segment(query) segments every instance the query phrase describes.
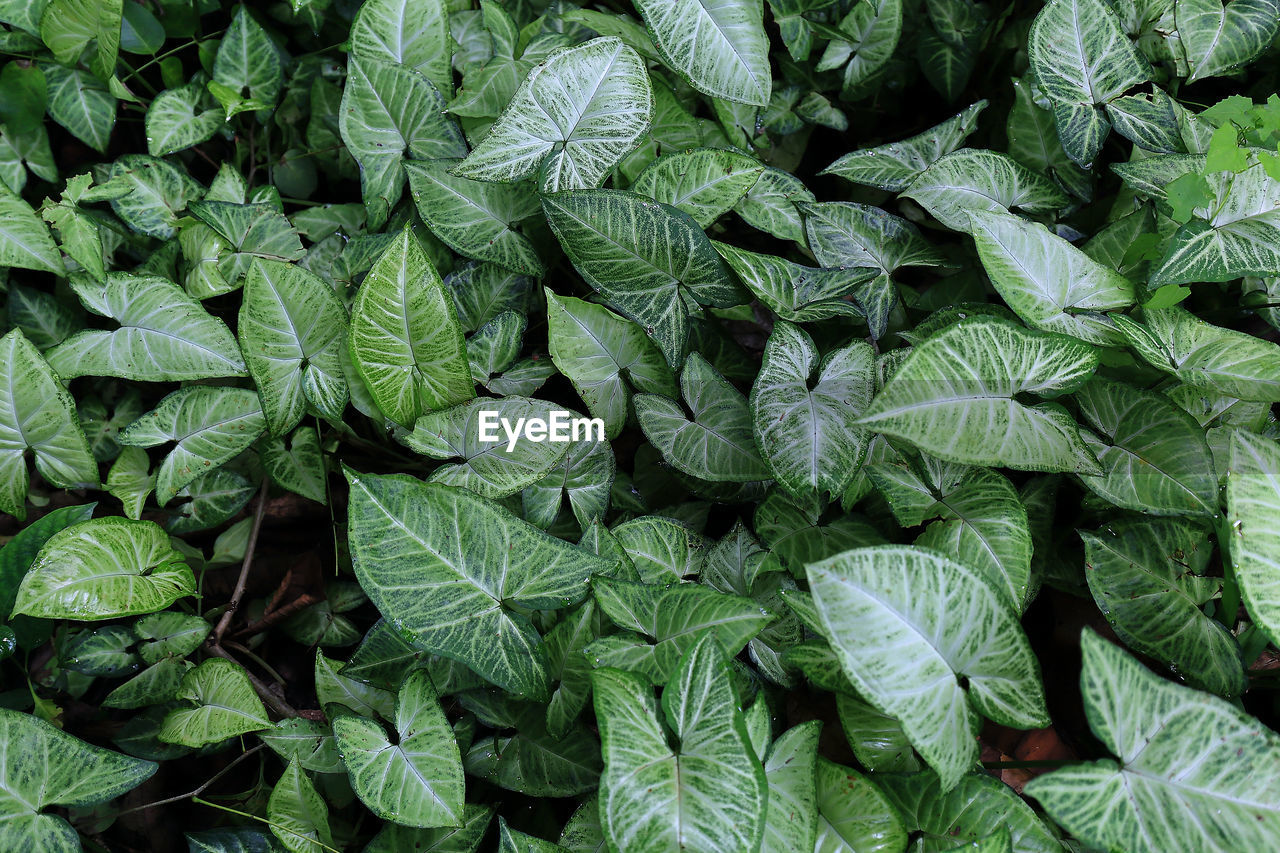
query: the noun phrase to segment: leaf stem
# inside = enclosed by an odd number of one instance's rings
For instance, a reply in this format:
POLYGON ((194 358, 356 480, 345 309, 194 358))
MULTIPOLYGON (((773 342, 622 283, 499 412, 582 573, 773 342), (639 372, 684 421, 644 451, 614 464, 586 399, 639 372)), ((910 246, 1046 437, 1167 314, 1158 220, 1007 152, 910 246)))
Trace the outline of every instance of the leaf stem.
POLYGON ((242 753, 198 787, 190 792, 130 808, 117 813, 116 817, 138 811, 142 811, 190 798, 196 798, 219 779, 228 773, 244 760, 265 748, 266 744, 262 743, 242 753))
POLYGON ((193 802, 257 821, 266 824, 270 827, 281 830, 320 847, 333 853, 342 853, 342 852, 316 839, 311 838, 260 816, 201 799, 193 796, 193 802))

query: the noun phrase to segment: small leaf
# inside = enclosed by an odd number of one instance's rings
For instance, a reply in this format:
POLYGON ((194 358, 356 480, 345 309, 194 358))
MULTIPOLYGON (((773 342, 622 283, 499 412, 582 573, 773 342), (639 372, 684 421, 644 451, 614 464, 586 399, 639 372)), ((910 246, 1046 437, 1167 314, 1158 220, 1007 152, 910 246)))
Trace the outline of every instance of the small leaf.
POLYGON ((333 850, 333 840, 329 824, 328 807, 296 760, 291 760, 285 771, 272 790, 267 802, 267 818, 271 831, 290 853, 320 853, 325 850, 333 850))
POLYGON ((821 174, 834 174, 856 183, 863 184, 894 192, 905 190, 914 178, 943 156, 957 149, 976 128, 979 116, 989 103, 985 98, 968 107, 960 113, 920 134, 901 141, 855 151, 843 156, 826 168, 821 174))
POLYGON ((269 728, 271 724, 261 701, 255 693, 247 675, 241 667, 223 658, 210 658, 184 676, 177 697, 195 705, 171 710, 164 721, 158 738, 165 742, 195 747, 219 742, 238 735, 269 728))

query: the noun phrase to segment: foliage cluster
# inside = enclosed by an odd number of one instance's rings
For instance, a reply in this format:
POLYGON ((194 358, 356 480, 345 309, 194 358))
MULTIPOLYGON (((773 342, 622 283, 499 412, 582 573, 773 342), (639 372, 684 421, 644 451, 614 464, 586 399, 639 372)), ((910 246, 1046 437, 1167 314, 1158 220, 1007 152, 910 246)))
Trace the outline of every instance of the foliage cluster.
POLYGON ((215 0, 0 0, 0 295, 0 851, 104 851, 796 851, 1259 851, 1280 849, 1280 735, 1276 734, 1280 632, 1280 365, 1280 0, 643 0, 582 5, 564 0, 300 0, 232 5, 215 0), (486 439, 481 413, 528 423, 566 410, 602 421, 607 440, 486 439))

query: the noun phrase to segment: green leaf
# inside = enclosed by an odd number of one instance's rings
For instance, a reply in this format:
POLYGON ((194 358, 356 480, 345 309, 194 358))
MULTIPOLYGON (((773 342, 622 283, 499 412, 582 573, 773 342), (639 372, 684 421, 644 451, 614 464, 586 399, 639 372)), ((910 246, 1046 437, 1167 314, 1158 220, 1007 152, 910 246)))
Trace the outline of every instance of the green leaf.
POLYGON ((1206 616, 1199 606, 1219 593, 1221 580, 1203 576, 1212 552, 1205 533, 1187 522, 1169 519, 1143 519, 1115 522, 1095 532, 1080 531, 1086 551, 1086 580, 1097 604, 1126 646, 1167 664, 1194 686, 1229 697, 1241 694, 1248 686, 1238 642, 1222 625, 1206 616))
POLYGON ((221 111, 209 105, 202 86, 196 82, 188 85, 165 90, 158 95, 148 107, 145 124, 149 154, 158 157, 184 150, 210 140, 224 123, 221 111))
POLYGON ((276 260, 254 259, 246 277, 238 327, 247 367, 256 385, 269 428, 274 435, 282 435, 298 424, 310 403, 324 418, 340 420, 348 399, 348 389, 342 370, 340 349, 348 344, 347 315, 334 291, 323 279, 305 269, 276 260))
POLYGON ((1143 310, 1144 326, 1120 315, 1115 320, 1134 351, 1149 364, 1190 385, 1237 399, 1270 402, 1280 400, 1280 346, 1246 333, 1218 327, 1203 321, 1181 307, 1143 310))
POLYGON ((339 113, 339 124, 342 140, 361 167, 361 187, 371 229, 385 225, 389 211, 398 201, 403 190, 404 174, 403 163, 406 158, 421 159, 462 157, 467 151, 458 127, 444 114, 444 100, 428 79, 410 67, 376 58, 356 56, 350 61, 339 113))
POLYGON ((1030 781, 1024 790, 1043 804, 1053 819, 1089 846, 1145 853, 1173 849, 1220 850, 1265 848, 1280 831, 1280 802, 1275 784, 1280 755, 1280 737, 1225 700, 1164 681, 1087 628, 1082 635, 1083 666, 1081 688, 1090 729, 1117 757, 1060 769, 1030 781))
POLYGON ((18 589, 13 611, 43 618, 66 618, 88 621, 147 613, 164 609, 179 598, 196 593, 194 574, 170 544, 168 536, 155 522, 109 517, 86 521, 61 530, 46 542, 18 589))
POLYGON ((64 380, 84 376, 109 376, 142 381, 175 381, 248 375, 240 350, 223 321, 207 313, 201 304, 174 284, 160 277, 111 272, 101 284, 86 277, 73 278, 72 286, 85 308, 120 324, 115 330, 87 329, 77 333, 47 352, 50 365, 64 380))
POLYGON ((159 467, 156 482, 156 499, 160 506, 167 504, 178 491, 209 471, 227 462, 251 445, 265 429, 265 422, 256 393, 247 389, 201 386, 191 386, 175 391, 162 399, 152 411, 137 420, 121 434, 119 441, 124 446, 152 447, 172 441, 176 443, 159 467))
POLYGON ((1131 88, 1150 79, 1151 68, 1127 37, 1114 8, 1103 0, 1051 0, 1037 16, 1030 31, 1028 49, 1030 64, 1038 85, 1051 103, 1061 143, 1070 158, 1082 167, 1089 168, 1111 128, 1101 107, 1131 88))
POLYGON ((966 212, 977 211, 1008 212, 1015 207, 1028 213, 1050 213, 1066 206, 1070 199, 1048 179, 1034 172, 1002 153, 978 149, 964 148, 943 156, 915 178, 900 195, 918 202, 939 221, 952 230, 968 231, 970 227, 966 212))
POLYGON ((1068 335, 1099 346, 1116 346, 1124 341, 1108 318, 1106 312, 1120 310, 1135 303, 1134 284, 1112 269, 1097 262, 1043 226, 1007 213, 969 210, 970 232, 974 238, 982 263, 995 288, 1007 304, 1025 321, 1036 328, 1068 335))
MULTIPOLYGON (((994 828, 1006 830, 1013 843, 1012 849, 1029 853, 1061 853, 1065 848, 1027 803, 1018 797, 1010 787, 998 779, 983 773, 965 775, 954 789, 945 792, 937 775, 928 771, 912 774, 888 774, 875 776, 880 789, 902 819, 906 831, 911 834, 920 850, 970 850, 953 846, 956 842, 986 838, 994 828)), ((1006 839, 1006 847, 997 849, 1004 853, 1010 850, 1006 839)))
POLYGON ((281 849, 275 839, 265 829, 261 830, 253 827, 224 827, 198 832, 190 832, 185 834, 190 853, 278 853, 281 849))
POLYGON ((132 230, 145 235, 167 240, 174 236, 180 213, 185 211, 188 200, 198 198, 202 191, 201 187, 183 171, 164 160, 140 154, 127 154, 112 162, 108 183, 99 189, 113 191, 110 197, 112 209, 132 230))
POLYGON ((500 734, 477 741, 465 756, 464 763, 467 773, 509 790, 536 797, 560 797, 577 796, 598 786, 601 766, 600 744, 588 728, 574 725, 558 737, 548 732, 543 707, 536 705, 525 705, 522 710, 500 723, 500 729, 512 724, 516 730, 512 735, 500 734))
POLYGON ((1014 101, 1006 123, 1007 151, 1014 160, 1036 171, 1047 174, 1059 181, 1072 194, 1085 199, 1092 198, 1092 175, 1072 161, 1061 144, 1052 112, 1039 101, 1030 75, 1013 81, 1015 92, 1014 101))
POLYGON ((758 254, 717 242, 714 246, 747 288, 767 307, 784 320, 795 322, 812 322, 833 317, 862 317, 866 312, 859 300, 868 296, 868 279, 877 275, 874 269, 856 266, 833 269, 817 269, 803 266, 773 255, 758 254))
POLYGON ((604 420, 606 437, 612 439, 619 435, 627 421, 631 389, 673 397, 677 394, 674 377, 653 340, 647 337, 641 327, 599 305, 567 296, 561 297, 546 288, 548 349, 556 367, 567 376, 592 415, 604 420))
POLYGON ((1229 72, 1254 60, 1271 44, 1280 29, 1280 4, 1273 0, 1234 0, 1226 4, 1204 0, 1176 0, 1175 17, 1179 41, 1185 51, 1190 70, 1187 83, 1229 72))
POLYGON ((238 96, 247 97, 269 107, 275 105, 284 82, 284 73, 280 55, 265 31, 249 13, 247 6, 241 5, 236 10, 230 25, 219 43, 213 64, 212 77, 215 82, 229 88, 238 96))
POLYGON ((462 458, 463 462, 443 465, 433 472, 429 481, 468 489, 484 497, 497 498, 511 495, 540 480, 562 461, 569 448, 569 415, 555 403, 521 397, 506 397, 498 400, 483 398, 419 417, 412 431, 402 438, 403 442, 417 452, 434 459, 448 460, 462 458), (522 431, 531 420, 545 422, 543 440, 537 440, 522 431), (557 432, 567 437, 556 441, 557 432))
POLYGON ((939 774, 945 790, 953 788, 978 759, 978 712, 1004 725, 1030 729, 1048 724, 1038 663, 1006 599, 985 576, 934 551, 907 546, 886 546, 854 550, 807 567, 815 606, 846 676, 879 711, 898 718, 916 750, 939 774))
POLYGON ((1215 516, 1218 509, 1218 482, 1203 429, 1189 414, 1161 395, 1096 377, 1074 394, 1084 421, 1097 431, 1097 437, 1087 431, 1082 434, 1105 471, 1101 476, 1082 475, 1083 483, 1112 504, 1154 515, 1215 516))
POLYGON ((799 327, 780 321, 774 327, 765 348, 762 366, 751 391, 750 402, 755 440, 776 481, 798 501, 816 505, 825 495, 842 496, 865 454, 870 434, 852 423, 868 405, 875 390, 875 355, 870 345, 860 340, 821 359, 811 337, 799 327))
POLYGON ((689 323, 687 299, 721 308, 741 303, 740 292, 703 231, 689 215, 673 207, 630 193, 612 190, 581 190, 544 196, 542 205, 553 231, 578 272, 616 310, 639 324, 657 343, 673 369, 683 362, 689 323))
POLYGON ((259 446, 263 467, 274 483, 288 490, 322 504, 328 503, 326 466, 316 429, 306 425, 298 427, 289 437, 266 438, 259 446))
POLYGON ((816 779, 818 742, 821 731, 821 722, 811 720, 797 725, 780 736, 773 742, 763 760, 768 789, 768 805, 761 849, 781 853, 814 853, 817 832, 818 814, 816 779))
POLYGON ((63 529, 87 520, 91 517, 96 504, 62 507, 51 511, 25 526, 0 549, 0 621, 7 620, 11 613, 20 583, 48 539, 63 529))
POLYGON ((125 515, 129 518, 137 520, 141 517, 142 510, 147 498, 154 489, 154 477, 151 471, 149 458, 145 450, 135 447, 124 447, 109 470, 105 483, 106 491, 122 502, 125 515))
POLYGON ((905 190, 914 178, 942 157, 960 147, 966 138, 976 130, 978 118, 988 105, 988 101, 984 99, 975 103, 953 117, 921 133, 904 140, 848 153, 823 170, 820 174, 834 174, 853 182, 895 192, 905 190))
POLYGON ((350 342, 353 361, 379 409, 394 421, 408 428, 423 413, 451 406, 475 397, 462 333, 454 308, 435 269, 410 229, 405 227, 381 255, 361 285, 352 307, 350 342))
POLYGON ((64 265, 47 227, 25 201, 6 185, 0 183, 0 266, 51 272, 60 276, 64 274, 64 265))
POLYGON ((329 822, 328 807, 296 759, 290 761, 285 771, 272 790, 267 802, 267 818, 271 831, 290 853, 320 853, 324 850, 334 850, 329 822))
POLYGON ((493 807, 468 804, 463 807, 462 825, 456 828, 417 829, 401 826, 387 822, 362 853, 398 853, 405 850, 413 850, 419 853, 474 853, 484 837, 493 814, 493 807))
POLYGON ((714 482, 750 482, 768 479, 772 473, 761 458, 753 436, 752 417, 747 400, 698 353, 688 356, 680 376, 681 394, 689 412, 673 399, 655 394, 637 394, 634 399, 636 414, 645 435, 668 463, 687 475, 714 482))
POLYGON ((906 849, 908 838, 901 819, 884 795, 870 780, 852 769, 818 757, 816 770, 818 822, 814 853, 843 853, 849 851, 880 853, 906 849))
POLYGON ((94 76, 105 79, 114 75, 120 43, 123 5, 121 0, 54 0, 44 8, 44 13, 40 18, 40 36, 60 64, 68 66, 76 65, 90 43, 94 45, 88 64, 94 76))
POLYGON ((540 191, 548 193, 597 187, 617 164, 636 147, 649 128, 653 97, 644 64, 636 52, 615 38, 598 38, 573 47, 561 48, 532 70, 487 135, 453 171, 461 177, 490 181, 513 182, 538 174, 540 191))
POLYGON ((1197 282, 1227 281, 1246 275, 1280 275, 1280 252, 1275 248, 1280 235, 1280 180, 1269 174, 1265 163, 1258 162, 1238 174, 1222 171, 1207 176, 1210 196, 1207 207, 1194 206, 1194 218, 1182 225, 1169 242, 1168 252, 1151 277, 1151 286, 1197 282))
POLYGON ((453 42, 450 36, 448 6, 440 0, 413 3, 408 0, 371 0, 361 5, 352 24, 350 40, 353 53, 358 58, 370 57, 404 65, 424 75, 443 96, 450 97, 453 91, 453 74, 451 59, 453 42))
POLYGON ((630 190, 685 211, 704 229, 734 207, 754 185, 765 168, 753 158, 729 150, 701 148, 694 150, 666 155, 651 163, 633 182, 630 190))
POLYGON ((867 472, 887 501, 900 525, 914 527, 931 518, 936 518, 916 540, 915 544, 950 554, 963 563, 982 572, 1014 608, 1020 611, 1027 605, 1030 592, 1032 541, 1026 512, 1013 485, 997 472, 950 464, 927 456, 916 462, 904 458, 900 463, 879 463, 868 466, 867 472))
POLYGON ((88 744, 29 714, 0 708, 0 845, 9 850, 79 850, 80 844, 77 832, 60 816, 41 813, 50 806, 85 807, 96 806, 128 792, 152 776, 158 767, 154 762, 136 759, 88 744))
POLYGON ((844 67, 844 82, 842 95, 851 100, 867 93, 871 85, 880 80, 901 38, 903 25, 903 3, 899 0, 876 0, 876 2, 857 3, 839 23, 838 29, 824 32, 832 38, 817 65, 818 72, 844 67))
POLYGON ((333 722, 334 734, 354 790, 376 816, 415 827, 456 826, 462 822, 464 790, 461 760, 452 730, 440 707, 437 695, 426 672, 418 669, 406 678, 397 697, 395 723, 398 738, 392 742, 380 724, 366 718, 344 715, 336 717, 333 722))
POLYGON ((322 652, 317 651, 314 671, 317 700, 328 716, 335 717, 347 713, 353 713, 366 718, 379 717, 390 720, 394 715, 395 693, 359 680, 338 671, 338 662, 327 658, 322 652))
POLYGON ((546 651, 528 617, 517 607, 538 609, 568 606, 585 597, 589 575, 608 571, 608 563, 583 550, 552 538, 471 492, 442 485, 425 484, 405 476, 371 477, 346 471, 351 488, 349 518, 352 559, 362 586, 384 616, 418 647, 463 662, 485 678, 513 693, 539 697, 547 695, 546 651), (448 597, 432 594, 436 589, 450 589, 448 597))
POLYGON ((700 536, 675 520, 654 516, 643 516, 616 526, 610 532, 644 583, 657 584, 678 581, 699 573, 703 559, 705 546, 700 536))
POLYGON ((1275 524, 1280 517, 1280 447, 1273 440, 1237 429, 1232 431, 1226 491, 1228 516, 1231 531, 1230 555, 1243 600, 1253 620, 1274 643, 1280 636, 1280 573, 1276 570, 1280 561, 1280 525, 1275 524))
POLYGON ((164 742, 196 747, 219 742, 238 735, 269 728, 271 724, 261 701, 255 693, 247 675, 241 667, 224 658, 209 658, 183 677, 177 698, 193 703, 195 707, 181 707, 168 712, 158 737, 164 742))
POLYGON ((516 224, 540 212, 540 202, 530 186, 524 184, 498 185, 456 176, 451 171, 457 160, 430 160, 406 163, 405 167, 414 201, 423 221, 435 236, 448 246, 466 257, 492 262, 517 272, 538 277, 545 272, 545 266, 530 238, 515 230, 516 224))
POLYGON ((820 265, 827 268, 868 267, 878 269, 887 275, 902 267, 915 266, 943 266, 947 261, 920 234, 916 227, 907 221, 877 208, 859 204, 842 202, 816 203, 802 202, 798 205, 804 216, 808 241, 820 265))
POLYGON ((665 63, 699 91, 710 96, 751 105, 766 106, 770 103, 772 80, 769 59, 769 43, 763 27, 763 3, 759 0, 701 0, 697 3, 682 3, 675 0, 642 0, 636 4, 647 26, 655 47, 665 63))
POLYGON ((644 635, 648 640, 622 635, 607 636, 587 646, 584 652, 597 665, 637 672, 653 683, 664 684, 673 677, 682 656, 705 634, 710 633, 725 651, 735 653, 775 618, 750 598, 724 594, 698 584, 678 584, 660 587, 650 583, 637 583, 609 578, 599 578, 594 583, 595 597, 601 608, 618 627, 644 635))
POLYGON ((4 380, 0 394, 0 510, 23 520, 29 479, 25 456, 29 451, 34 457, 36 470, 53 485, 64 488, 97 484, 98 468, 76 416, 73 399, 62 387, 46 361, 17 328, 0 338, 0 377, 4 380))
POLYGON ((1047 403, 1027 407, 1014 396, 1026 393, 1044 397, 1070 392, 1087 380, 1097 366, 1097 356, 1090 347, 1065 336, 1029 331, 992 316, 977 316, 959 321, 928 338, 909 353, 858 423, 875 431, 912 442, 926 452, 952 462, 1030 470, 1071 471, 1098 474, 1101 468, 1081 437, 1077 426, 1059 404, 1047 403))
POLYGON ((636 675, 606 668, 595 671, 592 677, 596 712, 602 736, 605 767, 600 786, 600 816, 605 835, 611 848, 631 850, 750 850, 760 845, 765 819, 768 790, 764 770, 751 748, 724 652, 713 637, 704 636, 684 654, 671 684, 662 692, 662 718, 651 687, 636 675), (667 732, 673 735, 679 751, 672 748, 667 732))

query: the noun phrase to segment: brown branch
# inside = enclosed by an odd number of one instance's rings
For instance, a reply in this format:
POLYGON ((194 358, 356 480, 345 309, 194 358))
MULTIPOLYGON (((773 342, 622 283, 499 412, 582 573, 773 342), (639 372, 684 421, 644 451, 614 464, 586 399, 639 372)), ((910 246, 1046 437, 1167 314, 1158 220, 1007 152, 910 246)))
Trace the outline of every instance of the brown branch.
POLYGON ((265 510, 269 478, 264 476, 258 497, 254 519, 241 568, 228 608, 223 614, 215 629, 212 642, 214 646, 218 646, 241 602, 247 582, 248 574, 252 564, 265 510))
POLYGON ((266 744, 262 743, 246 751, 237 757, 194 790, 190 792, 127 809, 117 813, 116 817, 165 805, 198 796, 229 772, 241 762, 265 748, 266 744))

